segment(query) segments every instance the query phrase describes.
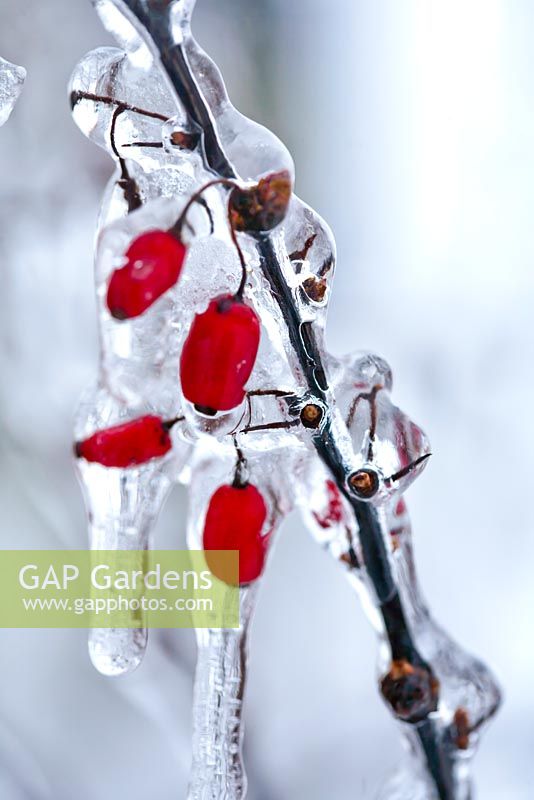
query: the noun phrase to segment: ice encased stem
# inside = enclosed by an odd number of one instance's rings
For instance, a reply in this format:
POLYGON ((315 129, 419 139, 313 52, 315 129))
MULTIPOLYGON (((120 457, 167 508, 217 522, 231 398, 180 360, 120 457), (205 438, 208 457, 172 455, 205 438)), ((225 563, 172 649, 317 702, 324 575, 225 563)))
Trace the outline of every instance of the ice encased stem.
MULTIPOLYGON (((421 464, 388 484, 389 478, 429 451, 422 431, 390 403, 391 371, 378 358, 332 360, 325 351, 323 332, 336 252, 329 231, 315 213, 294 197, 284 224, 270 236, 241 236, 251 275, 246 299, 259 311, 265 335, 250 389, 285 388, 324 404, 326 423, 323 430, 310 435, 295 427, 295 465, 276 465, 277 474, 295 475, 304 481, 301 503, 317 538, 348 566, 349 580, 357 587, 380 638, 380 674, 394 655, 395 625, 399 623, 406 654, 431 665, 443 685, 440 706, 419 725, 402 726, 414 757, 410 774, 411 794, 390 794, 392 798, 464 800, 469 796, 468 758, 454 743, 452 718, 461 701, 474 729, 469 747, 475 746, 478 728, 499 700, 494 682, 432 623, 419 596, 411 555, 399 533, 396 552, 387 512, 421 470, 421 464), (331 541, 325 541, 325 528, 314 516, 313 504, 317 485, 330 479, 347 502, 331 541), (381 491, 369 509, 347 494, 347 482, 353 470, 371 466, 381 477, 381 491), (386 622, 387 602, 393 599, 398 616, 386 622)), ((284 169, 293 174, 292 159, 274 135, 239 114, 230 103, 218 70, 192 39, 188 23, 195 0, 120 0, 114 13, 102 12, 116 5, 105 0, 97 1, 105 25, 130 52, 96 53, 92 72, 89 58, 72 86, 78 90, 110 93, 133 105, 150 105, 173 117, 173 92, 181 115, 203 132, 202 148, 187 154, 169 148, 168 120, 162 148, 145 150, 134 142, 158 142, 159 124, 137 112, 120 113, 122 154, 139 186, 145 209, 131 215, 125 229, 110 231, 108 268, 114 268, 127 240, 145 227, 151 216, 166 224, 166 215, 153 199, 186 195, 215 173, 255 180, 267 172, 284 169), (124 8, 130 11, 126 27, 120 17, 124 8)), ((199 245, 198 256, 189 258, 183 282, 140 321, 122 330, 103 313, 104 378, 115 396, 143 406, 148 378, 153 378, 148 396, 170 409, 178 393, 175 363, 190 320, 227 280, 233 287, 231 263, 215 273, 215 265, 221 266, 221 211, 225 211, 223 192, 215 206, 215 251, 199 245), (187 292, 188 275, 200 292, 187 292)), ((241 760, 241 706, 244 683, 247 614, 240 632, 200 631, 191 798, 234 798, 244 796, 245 782, 241 760)), ((212 463, 206 463, 190 495, 199 507, 193 509, 193 547, 201 546, 202 511, 210 491, 228 480, 229 471, 214 445, 212 463)), ((81 105, 77 120, 84 132, 116 156, 109 142, 110 104, 89 101, 86 110, 81 105)), ((239 419, 221 418, 208 423, 185 405, 187 435, 201 448, 211 434, 219 440, 239 426, 239 419)), ((258 449, 265 461, 260 471, 268 475, 275 438, 267 435, 258 449)), ((269 423, 273 409, 267 401, 254 413, 269 423)), ((100 298, 105 292, 106 269, 98 277, 100 298)), ((125 202, 116 189, 121 214, 125 202)), ((396 783, 404 791, 408 783, 396 783)))
MULTIPOLYGON (((372 356, 355 354, 330 363, 340 410, 348 424, 355 451, 362 467, 370 461, 385 477, 384 488, 373 501, 377 508, 382 536, 410 635, 418 655, 429 665, 440 684, 439 709, 418 725, 399 722, 409 754, 405 768, 382 788, 381 800, 434 800, 440 798, 469 799, 471 792, 470 762, 476 750, 480 729, 499 706, 499 689, 489 670, 455 643, 433 620, 420 591, 413 554, 411 528, 403 493, 425 464, 420 459, 429 453, 429 444, 421 430, 390 401, 391 373, 386 363, 372 356), (457 729, 457 714, 465 726, 462 738, 457 729)), ((358 531, 346 502, 319 464, 310 463, 300 502, 305 520, 316 540, 344 565, 350 584, 357 590, 366 612, 379 637, 378 678, 386 674, 395 655, 382 611, 367 573, 364 555, 359 545, 358 531)))
MULTIPOLYGON (((198 654, 193 705, 193 739, 192 769, 188 796, 188 800, 242 800, 246 794, 246 777, 242 757, 243 723, 242 712, 247 672, 247 641, 261 579, 239 588, 240 626, 236 629, 197 629, 198 654)), ((219 486, 233 482, 236 466, 236 453, 234 447, 206 438, 199 443, 192 460, 189 488, 188 543, 192 550, 202 548, 204 520, 209 502, 214 492, 219 486)), ((258 488, 266 502, 268 513, 263 533, 270 548, 280 524, 293 505, 292 491, 284 478, 285 473, 282 459, 286 460, 286 469, 290 469, 285 450, 277 448, 270 452, 252 453, 243 468, 242 477, 258 488)))

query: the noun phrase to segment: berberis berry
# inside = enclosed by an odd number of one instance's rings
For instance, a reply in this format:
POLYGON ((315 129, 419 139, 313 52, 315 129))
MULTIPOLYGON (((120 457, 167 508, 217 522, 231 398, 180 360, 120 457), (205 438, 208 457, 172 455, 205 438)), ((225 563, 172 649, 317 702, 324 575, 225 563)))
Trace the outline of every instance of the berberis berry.
MULTIPOLYGON (((220 486, 211 498, 207 512, 203 535, 203 546, 206 551, 215 550, 239 550, 239 584, 246 584, 256 580, 262 573, 265 562, 269 536, 261 536, 267 515, 267 510, 263 497, 257 488, 249 483, 243 486, 227 485, 220 486)), ((216 560, 207 554, 206 559, 211 571, 222 580, 228 581, 224 574, 217 575, 218 566, 216 560)))
POLYGON ((212 300, 205 312, 196 315, 183 348, 180 366, 180 374, 183 394, 199 411, 209 414, 233 409, 241 403, 245 395, 244 386, 250 377, 258 352, 260 337, 260 322, 254 310, 236 295, 223 295, 212 300))
POLYGON ((172 448, 172 441, 169 432, 170 425, 166 424, 159 416, 147 415, 140 418, 97 432, 85 440, 76 443, 75 448, 76 456, 90 462, 98 463, 108 467, 124 468, 142 464, 152 459, 165 455, 172 448))
POLYGON ((162 230, 153 230, 139 236, 132 242, 125 255, 127 264, 113 273, 109 282, 107 293, 107 307, 114 318, 121 320, 138 317, 178 281, 186 255, 186 248, 182 242, 170 233, 162 230))

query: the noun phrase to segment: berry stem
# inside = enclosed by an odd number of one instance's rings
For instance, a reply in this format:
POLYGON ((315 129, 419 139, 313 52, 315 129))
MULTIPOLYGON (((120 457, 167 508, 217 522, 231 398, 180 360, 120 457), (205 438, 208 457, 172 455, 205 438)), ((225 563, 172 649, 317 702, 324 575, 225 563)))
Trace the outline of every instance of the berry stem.
POLYGON ((168 431, 169 431, 177 424, 185 420, 185 416, 179 416, 167 421, 163 421, 163 427, 168 431))
POLYGON ((198 191, 193 194, 184 207, 177 220, 169 231, 179 238, 188 213, 193 205, 201 201, 203 193, 214 186, 223 185, 234 188, 236 183, 223 178, 219 178, 211 181, 201 187, 198 191))
POLYGON ((248 478, 247 461, 242 450, 238 444, 236 435, 234 435, 234 445, 236 450, 237 458, 234 476, 233 485, 234 488, 244 488, 248 483, 248 478))
MULTIPOLYGON (((189 199, 177 220, 169 231, 178 238, 181 238, 181 234, 183 227, 186 222, 187 215, 193 204, 198 203, 202 205, 206 210, 210 219, 211 227, 211 233, 213 233, 213 218, 208 205, 202 196, 205 191, 215 186, 220 185, 230 188, 236 188, 235 181, 224 178, 218 178, 209 182, 202 187, 189 199)), ((247 278, 247 268, 245 256, 239 243, 232 219, 230 209, 228 209, 228 220, 232 241, 237 251, 242 270, 242 276, 241 281, 235 296, 240 299, 242 298, 247 278)))
POLYGON ((118 185, 122 188, 128 207, 128 214, 141 207, 142 203, 136 181, 131 177, 125 160, 120 154, 117 148, 115 135, 117 122, 120 115, 125 112, 124 106, 118 104, 113 114, 110 132, 110 141, 112 150, 118 161, 121 172, 121 177, 118 181, 118 185))
POLYGON ((242 299, 248 275, 246 261, 241 247, 239 243, 236 231, 233 222, 230 207, 228 207, 228 220, 231 237, 238 254, 242 270, 242 277, 237 291, 235 296, 240 299, 242 299))

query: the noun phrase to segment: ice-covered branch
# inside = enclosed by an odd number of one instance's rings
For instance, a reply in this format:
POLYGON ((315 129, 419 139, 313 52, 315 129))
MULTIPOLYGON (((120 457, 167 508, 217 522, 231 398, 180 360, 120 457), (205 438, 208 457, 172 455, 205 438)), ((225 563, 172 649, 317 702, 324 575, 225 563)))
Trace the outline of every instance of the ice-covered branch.
MULTIPOLYGON (((195 0, 94 0, 103 21, 129 53, 107 48, 85 58, 73 79, 71 99, 77 124, 117 161, 118 173, 108 196, 97 258, 97 277, 102 335, 101 395, 83 422, 78 455, 114 472, 109 483, 133 481, 139 506, 131 531, 143 547, 140 518, 156 505, 153 481, 141 479, 150 463, 156 474, 177 478, 191 443, 195 451, 185 479, 191 481, 193 547, 239 549, 243 599, 261 574, 274 526, 296 501, 315 535, 346 568, 352 584, 366 595, 365 605, 380 636, 380 690, 418 757, 408 783, 390 797, 463 800, 470 794, 467 762, 479 729, 498 703, 498 692, 488 672, 448 640, 430 618, 418 593, 401 495, 429 459, 428 443, 418 427, 390 403, 391 373, 382 360, 368 356, 335 361, 324 349, 323 334, 335 263, 335 248, 329 229, 316 214, 292 194, 293 166, 288 152, 270 132, 241 116, 230 104, 217 69, 192 38, 189 23, 195 0), (283 474, 296 475, 289 486, 283 474)), ((196 692, 194 774, 190 797, 242 798, 245 784, 239 754, 244 661, 240 638, 214 631, 200 639, 199 683, 196 692), (209 753, 218 759, 207 785, 199 767, 209 753), (240 712, 226 717, 213 710, 228 705, 240 712)), ((123 515, 118 486, 111 493, 97 487, 95 502, 106 505, 105 520, 123 515)))

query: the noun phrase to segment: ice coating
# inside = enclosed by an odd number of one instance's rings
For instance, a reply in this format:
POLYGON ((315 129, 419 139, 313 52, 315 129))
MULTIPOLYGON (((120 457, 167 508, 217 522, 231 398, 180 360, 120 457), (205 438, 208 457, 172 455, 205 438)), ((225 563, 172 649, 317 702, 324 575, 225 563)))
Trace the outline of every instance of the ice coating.
MULTIPOLYGON (((236 630, 201 630, 197 632, 198 650, 193 721, 193 760, 188 800, 203 800, 210 797, 244 797, 246 792, 246 779, 241 750, 243 736, 242 709, 246 675, 249 627, 253 617, 259 580, 240 590, 240 628, 236 630)), ((190 498, 187 533, 189 546, 193 549, 201 549, 203 527, 207 504, 214 491, 233 475, 236 454, 223 443, 200 442, 191 461, 190 498)), ((268 511, 264 534, 268 539, 269 548, 273 545, 281 522, 295 504, 291 486, 279 479, 280 471, 291 471, 298 462, 298 455, 281 442, 266 452, 252 453, 246 464, 247 479, 262 492, 268 511)))
MULTIPOLYGON (((354 354, 337 360, 326 353, 323 335, 335 266, 335 244, 328 225, 293 194, 281 224, 265 233, 244 227, 232 232, 231 193, 236 185, 245 192, 278 174, 293 180, 293 163, 287 150, 272 133, 242 116, 230 103, 219 71, 194 40, 189 27, 195 0, 99 0, 94 4, 103 22, 124 49, 100 48, 84 58, 73 75, 70 94, 74 118, 82 131, 116 161, 116 172, 104 200, 96 251, 95 270, 101 342, 101 361, 97 387, 88 394, 79 413, 76 439, 148 413, 173 421, 171 453, 136 468, 118 469, 77 461, 90 517, 92 548, 151 548, 153 525, 173 481, 189 484, 188 544, 193 550, 202 547, 202 532, 210 498, 221 485, 232 483, 239 468, 262 495, 269 513, 265 532, 270 546, 285 515, 296 505, 315 539, 339 562, 360 597, 379 638, 378 680, 384 699, 398 719, 411 754, 403 773, 383 789, 383 799, 467 800, 471 790, 469 767, 482 727, 498 706, 499 691, 489 671, 455 644, 430 617, 418 587, 413 558, 410 526, 403 494, 429 461, 430 449, 423 431, 391 401, 391 368, 374 354, 354 354), (243 283, 242 301, 251 306, 261 321, 260 348, 242 404, 233 410, 213 415, 187 401, 179 382, 180 355, 194 319, 215 297, 239 294, 243 283), (152 230, 177 231, 188 252, 180 279, 139 317, 117 321, 106 308, 106 294, 110 275, 125 264, 125 253, 136 237, 152 230), (205 186, 197 202, 189 202, 205 186)), ((241 628, 237 631, 198 631, 199 654, 194 704, 193 764, 189 800, 220 797, 236 800, 246 795, 246 780, 241 754, 241 713, 246 675, 248 626, 253 614, 258 581, 241 589, 241 628)), ((138 666, 148 638, 141 622, 137 631, 93 631, 90 646, 92 660, 104 674, 118 675, 138 666)))
POLYGON ((26 75, 26 70, 22 67, 13 64, 0 57, 0 126, 4 124, 9 118, 17 100, 22 90, 26 75))

